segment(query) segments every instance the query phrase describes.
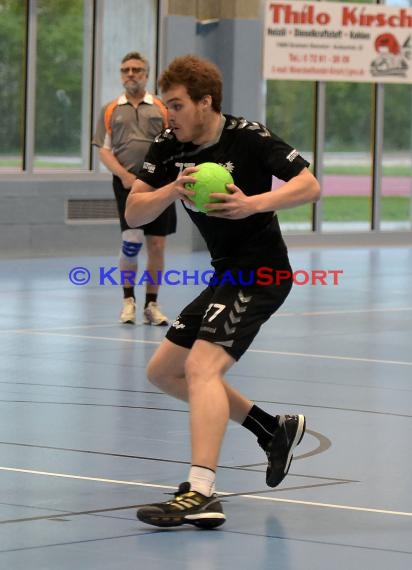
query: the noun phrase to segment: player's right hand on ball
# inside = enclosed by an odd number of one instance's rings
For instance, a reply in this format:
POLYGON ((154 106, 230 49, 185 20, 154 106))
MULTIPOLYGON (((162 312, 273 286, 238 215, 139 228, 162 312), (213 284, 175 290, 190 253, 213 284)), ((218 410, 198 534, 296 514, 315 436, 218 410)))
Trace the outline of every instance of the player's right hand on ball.
POLYGON ((194 191, 186 187, 187 184, 192 184, 196 182, 196 179, 190 175, 198 170, 194 165, 193 167, 187 167, 180 173, 176 179, 175 183, 174 188, 177 192, 179 198, 185 201, 191 201, 195 195, 194 191))

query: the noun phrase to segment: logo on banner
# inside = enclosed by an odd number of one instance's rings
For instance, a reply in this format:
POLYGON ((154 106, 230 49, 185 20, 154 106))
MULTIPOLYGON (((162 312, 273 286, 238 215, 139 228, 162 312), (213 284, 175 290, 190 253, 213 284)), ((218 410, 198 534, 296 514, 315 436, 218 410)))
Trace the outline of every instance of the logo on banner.
POLYGON ((372 61, 370 70, 373 76, 396 76, 405 77, 409 68, 408 60, 411 58, 411 48, 410 43, 411 37, 410 35, 401 47, 397 38, 392 33, 384 33, 377 36, 374 46, 378 56, 372 61))

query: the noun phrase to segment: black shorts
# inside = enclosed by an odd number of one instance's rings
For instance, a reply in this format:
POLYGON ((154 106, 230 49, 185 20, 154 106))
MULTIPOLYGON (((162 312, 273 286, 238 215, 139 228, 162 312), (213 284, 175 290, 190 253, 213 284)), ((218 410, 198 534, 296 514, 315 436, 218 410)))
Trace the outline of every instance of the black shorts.
MULTIPOLYGON (((174 204, 172 204, 153 221, 140 227, 144 231, 144 235, 163 236, 169 235, 175 233, 177 224, 176 209, 174 204)), ((131 189, 125 189, 123 186, 119 177, 113 175, 113 189, 116 200, 121 230, 122 232, 126 230, 131 229, 125 219, 126 201, 131 189)))
MULTIPOLYGON (((200 295, 184 308, 167 332, 166 338, 175 344, 190 349, 198 338, 222 346, 236 361, 240 358, 251 344, 263 323, 269 319, 284 302, 292 287, 292 277, 280 280, 277 286, 274 279, 272 284, 268 285, 259 284, 255 282, 249 285, 241 285, 238 280, 235 285, 231 282, 219 283, 219 274, 216 274, 217 284, 208 286, 200 295)), ((287 261, 276 268, 278 270, 288 270, 292 276, 292 271, 287 261)), ((237 275, 238 270, 231 270, 232 275, 237 275)), ((250 279, 242 279, 244 283, 250 279)))

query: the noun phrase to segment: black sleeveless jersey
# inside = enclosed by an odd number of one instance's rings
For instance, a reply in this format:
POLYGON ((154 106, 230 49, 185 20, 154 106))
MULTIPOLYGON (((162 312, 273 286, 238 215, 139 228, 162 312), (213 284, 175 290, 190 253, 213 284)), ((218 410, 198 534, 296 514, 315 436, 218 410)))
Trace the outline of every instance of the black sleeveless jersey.
MULTIPOLYGON (((197 146, 192 143, 182 143, 177 140, 171 129, 164 130, 151 145, 138 178, 155 188, 159 188, 173 181, 184 168, 206 162, 215 162, 224 166, 232 174, 235 184, 247 195, 260 194, 271 190, 273 175, 286 182, 310 164, 301 157, 297 151, 260 123, 248 121, 244 118, 225 115, 225 123, 219 139, 216 143, 197 146)), ((252 267, 263 263, 275 267, 277 259, 284 258, 286 251, 276 215, 272 212, 257 214, 238 220, 221 219, 210 217, 183 202, 184 207, 202 235, 210 252, 213 265, 231 267, 252 267)))

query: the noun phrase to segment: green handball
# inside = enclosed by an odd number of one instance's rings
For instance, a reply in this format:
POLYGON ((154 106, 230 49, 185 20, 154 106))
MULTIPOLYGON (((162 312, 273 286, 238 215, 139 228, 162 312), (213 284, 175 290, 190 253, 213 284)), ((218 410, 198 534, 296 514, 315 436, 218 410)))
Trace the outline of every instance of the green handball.
POLYGON ((208 197, 210 193, 229 193, 226 187, 226 184, 233 184, 233 179, 229 171, 224 167, 216 163, 206 162, 195 166, 199 170, 189 175, 195 177, 197 182, 185 184, 185 187, 196 192, 192 200, 198 210, 206 214, 208 210, 205 209, 205 204, 221 201, 217 199, 208 197))

